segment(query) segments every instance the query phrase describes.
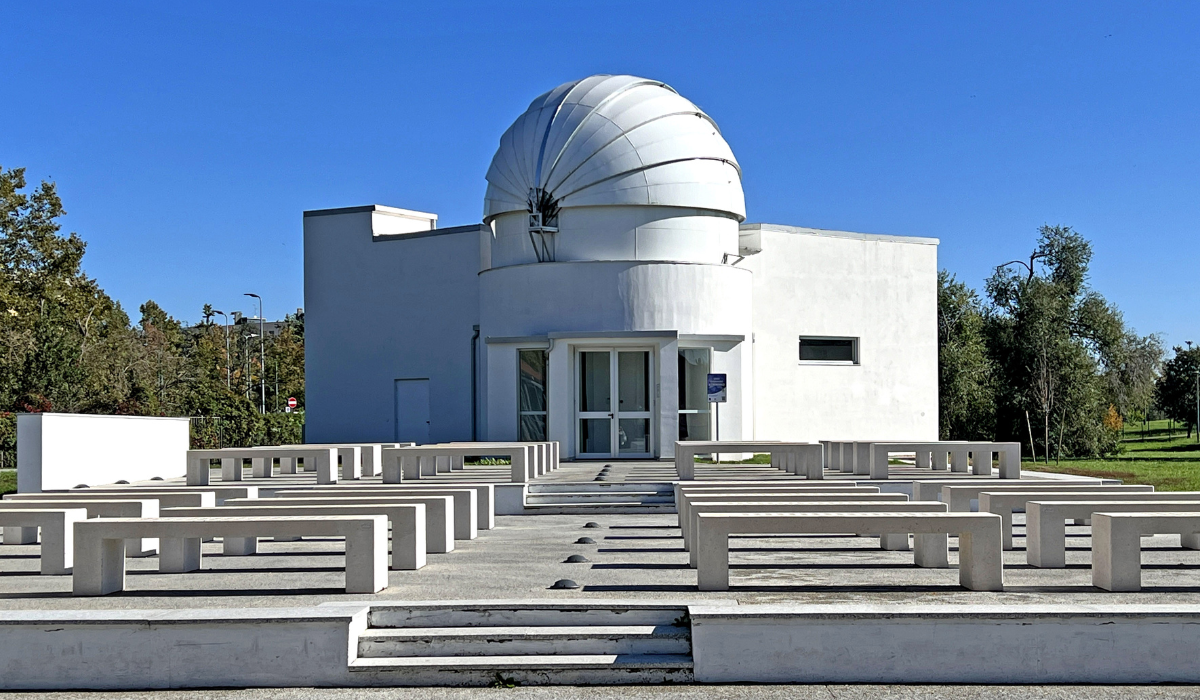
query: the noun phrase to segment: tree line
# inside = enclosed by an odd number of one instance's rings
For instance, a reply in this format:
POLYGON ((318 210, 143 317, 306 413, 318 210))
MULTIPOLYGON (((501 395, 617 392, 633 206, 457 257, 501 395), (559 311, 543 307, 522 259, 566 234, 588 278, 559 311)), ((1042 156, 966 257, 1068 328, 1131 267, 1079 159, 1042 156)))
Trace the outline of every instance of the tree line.
POLYGON ((193 327, 173 318, 151 299, 140 306, 137 323, 81 267, 87 244, 75 233, 63 234, 59 220, 66 214, 53 182, 44 182, 29 190, 23 168, 0 169, 0 447, 6 466, 12 466, 16 412, 58 412, 193 417, 194 446, 235 446, 300 441, 303 413, 281 413, 284 398, 294 396, 304 405, 304 314, 288 315, 279 334, 259 342, 257 325, 241 321, 228 327, 214 323, 211 305, 205 305, 202 322, 193 327), (266 385, 266 413, 260 413, 262 383, 266 385))
POLYGON ((1120 311, 1089 285, 1089 266, 1094 252, 1089 242, 1069 226, 1042 226, 1036 246, 1028 258, 999 265, 985 282, 983 297, 943 269, 938 279, 939 417, 942 440, 997 440, 1022 442, 1026 454, 1044 460, 1066 457, 1110 455, 1118 451, 1122 425, 1160 416, 1186 424, 1189 436, 1195 425, 1195 375, 1200 366, 1200 348, 1173 348, 1169 361, 1157 334, 1142 336, 1127 326, 1120 311))

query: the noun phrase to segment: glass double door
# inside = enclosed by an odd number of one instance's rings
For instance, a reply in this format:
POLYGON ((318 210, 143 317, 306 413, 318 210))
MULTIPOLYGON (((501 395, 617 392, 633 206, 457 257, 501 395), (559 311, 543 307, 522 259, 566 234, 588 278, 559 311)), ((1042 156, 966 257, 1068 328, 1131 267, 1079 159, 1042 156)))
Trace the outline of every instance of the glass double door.
POLYGON ((653 456, 652 427, 651 352, 647 350, 590 349, 577 352, 577 434, 578 456, 582 458, 644 458, 653 456))

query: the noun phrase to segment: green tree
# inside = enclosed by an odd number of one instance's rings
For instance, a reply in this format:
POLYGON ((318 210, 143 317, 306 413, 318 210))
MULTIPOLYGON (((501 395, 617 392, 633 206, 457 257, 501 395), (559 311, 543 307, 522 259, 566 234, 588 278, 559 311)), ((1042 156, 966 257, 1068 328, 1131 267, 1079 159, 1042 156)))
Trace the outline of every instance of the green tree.
POLYGON ((1186 424, 1189 439, 1196 424, 1196 390, 1197 374, 1200 370, 1200 346, 1187 349, 1177 346, 1173 348, 1174 356, 1164 363, 1161 375, 1156 384, 1156 403, 1170 419, 1186 424))
POLYGON ((939 422, 942 440, 978 440, 991 439, 995 431, 995 387, 993 366, 987 352, 984 317, 978 295, 944 269, 938 277, 939 422))
POLYGON ((1041 457, 1106 454, 1116 450, 1116 438, 1102 423, 1110 403, 1103 376, 1118 366, 1126 332, 1120 312, 1088 286, 1088 268, 1092 254, 1091 244, 1068 226, 1042 226, 1037 247, 1027 262, 1017 261, 999 266, 985 284, 991 305, 987 315, 988 352, 998 372, 997 437, 1030 443, 1041 457))

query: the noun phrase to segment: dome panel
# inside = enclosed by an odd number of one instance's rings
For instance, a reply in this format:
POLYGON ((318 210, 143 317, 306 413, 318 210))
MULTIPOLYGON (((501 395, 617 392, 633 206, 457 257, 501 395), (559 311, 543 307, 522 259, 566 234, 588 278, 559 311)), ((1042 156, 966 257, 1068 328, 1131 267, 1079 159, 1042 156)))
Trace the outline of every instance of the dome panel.
POLYGON ((739 165, 715 123, 700 109, 663 83, 638 77, 597 75, 560 86, 534 99, 527 110, 505 132, 488 171, 484 213, 485 223, 505 212, 528 211, 534 193, 541 193, 549 209, 577 206, 632 205, 692 207, 724 213, 742 221, 745 216, 739 165))

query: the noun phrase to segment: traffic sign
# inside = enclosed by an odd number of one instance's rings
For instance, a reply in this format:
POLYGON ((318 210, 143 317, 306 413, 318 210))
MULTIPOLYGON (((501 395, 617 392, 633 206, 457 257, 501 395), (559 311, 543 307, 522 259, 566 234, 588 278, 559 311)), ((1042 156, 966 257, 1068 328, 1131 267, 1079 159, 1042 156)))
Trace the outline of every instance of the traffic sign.
POLYGON ((293 409, 297 407, 298 403, 296 397, 289 397, 286 402, 288 408, 292 408, 293 409))

